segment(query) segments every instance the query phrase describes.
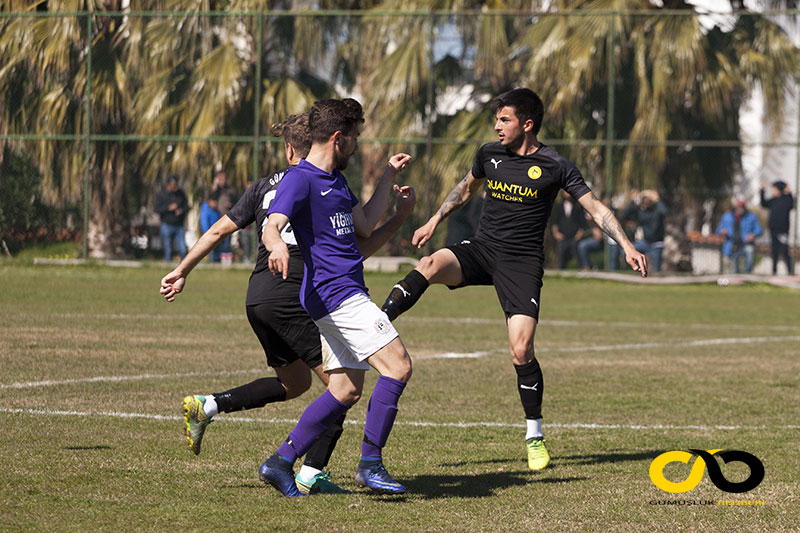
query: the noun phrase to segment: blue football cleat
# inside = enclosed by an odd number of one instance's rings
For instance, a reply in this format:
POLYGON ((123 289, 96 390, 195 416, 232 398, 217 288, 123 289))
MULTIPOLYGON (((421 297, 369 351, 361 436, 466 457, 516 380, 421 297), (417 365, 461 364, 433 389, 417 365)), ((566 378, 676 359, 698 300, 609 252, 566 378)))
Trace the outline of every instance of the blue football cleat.
POLYGON ((375 463, 360 464, 355 476, 356 483, 362 487, 366 487, 383 494, 402 494, 406 492, 406 487, 395 481, 388 472, 381 462, 373 462, 375 463))
POLYGON ((261 481, 276 488, 282 494, 287 497, 303 497, 308 495, 300 491, 295 484, 295 477, 290 463, 279 458, 275 459, 271 458, 264 462, 259 469, 259 477, 261 481))

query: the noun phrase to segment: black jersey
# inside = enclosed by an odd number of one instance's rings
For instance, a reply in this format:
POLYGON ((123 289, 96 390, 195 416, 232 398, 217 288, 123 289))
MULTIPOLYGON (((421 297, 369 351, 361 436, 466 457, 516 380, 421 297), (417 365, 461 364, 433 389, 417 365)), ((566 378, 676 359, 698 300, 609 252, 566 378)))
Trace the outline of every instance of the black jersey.
POLYGON ((475 178, 486 179, 485 189, 486 197, 475 238, 513 253, 542 255, 544 234, 554 201, 559 189, 564 189, 577 200, 590 191, 577 167, 550 147, 542 145, 532 154, 523 156, 512 152, 498 142, 484 144, 478 151, 471 173, 475 178))
POLYGON ((227 216, 241 229, 256 221, 258 237, 258 252, 255 266, 250 278, 245 305, 255 305, 275 300, 298 299, 303 277, 304 264, 291 227, 288 223, 280 235, 288 246, 290 254, 289 270, 287 279, 283 280, 281 274, 273 275, 268 267, 268 253, 262 241, 262 233, 268 217, 268 210, 276 195, 278 185, 290 167, 264 177, 249 187, 236 204, 228 211, 227 216))

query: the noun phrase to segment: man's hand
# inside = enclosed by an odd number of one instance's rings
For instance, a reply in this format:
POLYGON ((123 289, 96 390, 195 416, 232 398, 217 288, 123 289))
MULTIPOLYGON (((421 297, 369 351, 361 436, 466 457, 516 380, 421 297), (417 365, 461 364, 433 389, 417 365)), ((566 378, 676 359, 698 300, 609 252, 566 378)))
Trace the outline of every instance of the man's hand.
POLYGON ((404 219, 408 217, 414 209, 416 202, 415 190, 409 186, 403 186, 401 187, 395 184, 393 188, 396 195, 396 213, 404 219))
POLYGON ((420 248, 429 241, 441 220, 441 215, 435 214, 426 224, 416 230, 412 238, 412 245, 416 246, 420 248))
POLYGON ((182 291, 185 285, 186 278, 182 273, 177 270, 174 270, 162 278, 160 292, 169 303, 175 300, 176 295, 182 291))
POLYGON ((626 261, 631 268, 635 271, 640 272, 642 277, 647 277, 647 264, 645 255, 633 249, 632 251, 625 251, 625 257, 626 261))
POLYGON ((388 166, 393 174, 395 175, 404 169, 405 169, 408 163, 413 158, 408 154, 402 153, 398 153, 389 158, 388 166))
POLYGON ((178 209, 178 205, 176 202, 172 202, 174 203, 169 204, 168 209, 170 211, 174 211, 178 209))
POLYGON ((270 271, 274 274, 281 274, 283 279, 287 279, 289 263, 290 256, 288 246, 282 241, 278 244, 276 244, 269 255, 268 264, 270 271))

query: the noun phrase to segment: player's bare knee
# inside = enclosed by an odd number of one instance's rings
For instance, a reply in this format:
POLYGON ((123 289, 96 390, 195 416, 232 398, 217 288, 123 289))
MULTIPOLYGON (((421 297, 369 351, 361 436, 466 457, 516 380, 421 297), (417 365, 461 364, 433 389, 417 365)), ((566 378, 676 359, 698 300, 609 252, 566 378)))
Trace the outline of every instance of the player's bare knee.
POLYGON ((431 256, 426 256, 420 259, 415 269, 423 275, 426 279, 430 279, 437 271, 436 263, 435 259, 431 256))
POLYGON ((533 360, 534 352, 529 342, 513 342, 510 347, 512 360, 514 364, 520 365, 528 363, 533 360))
POLYGON ((407 383, 410 379, 413 372, 411 359, 407 353, 404 352, 396 357, 394 357, 387 371, 384 375, 407 383))
POLYGON ((337 400, 346 405, 351 406, 355 405, 359 401, 361 397, 361 390, 354 386, 349 387, 339 387, 334 395, 337 400))

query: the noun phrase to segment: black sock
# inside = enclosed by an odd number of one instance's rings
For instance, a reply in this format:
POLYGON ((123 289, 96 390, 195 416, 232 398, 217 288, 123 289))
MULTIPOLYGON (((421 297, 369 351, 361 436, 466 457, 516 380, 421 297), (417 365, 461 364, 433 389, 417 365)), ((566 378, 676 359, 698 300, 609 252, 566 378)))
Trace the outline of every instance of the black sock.
POLYGON ((328 463, 332 453, 343 431, 343 424, 346 417, 346 412, 328 426, 328 427, 317 439, 305 456, 304 465, 315 468, 322 471, 328 463))
POLYGON ((281 382, 278 378, 273 377, 269 378, 260 378, 248 384, 219 393, 213 393, 214 397, 220 412, 231 412, 259 408, 264 406, 269 403, 282 402, 286 400, 286 391, 281 382))
POLYGON ((543 377, 539 362, 534 358, 532 362, 522 365, 514 365, 518 378, 518 389, 525 414, 525 419, 538 419, 542 417, 541 411, 543 392, 543 377))
POLYGON ((401 314, 409 309, 414 305, 429 286, 429 282, 420 272, 415 269, 410 272, 406 277, 395 285, 381 308, 387 315, 391 322, 401 314))

